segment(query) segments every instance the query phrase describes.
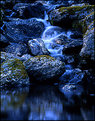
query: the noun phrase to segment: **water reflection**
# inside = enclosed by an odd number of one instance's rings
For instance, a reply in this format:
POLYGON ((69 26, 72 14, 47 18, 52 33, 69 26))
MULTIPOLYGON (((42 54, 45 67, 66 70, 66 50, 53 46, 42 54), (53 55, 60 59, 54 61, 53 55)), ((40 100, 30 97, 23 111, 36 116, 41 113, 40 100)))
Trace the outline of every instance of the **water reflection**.
POLYGON ((94 118, 94 113, 93 115, 94 110, 94 106, 93 108, 90 104, 85 103, 85 107, 84 107, 80 105, 73 105, 69 104, 62 93, 59 92, 58 87, 52 86, 48 86, 44 85, 42 86, 38 85, 40 86, 33 86, 25 88, 10 90, 1 91, 1 112, 2 120, 7 120, 5 119, 12 120, 10 119, 15 120, 81 120, 85 119, 93 120, 94 118), (88 105, 90 106, 87 106, 88 105))
POLYGON ((11 120, 16 120, 27 119, 24 114, 27 114, 28 110, 26 103, 25 105, 25 100, 27 96, 29 91, 29 87, 25 87, 27 88, 14 89, 10 90, 1 90, 1 119, 3 120, 7 120, 5 119, 9 120, 13 119, 11 120))

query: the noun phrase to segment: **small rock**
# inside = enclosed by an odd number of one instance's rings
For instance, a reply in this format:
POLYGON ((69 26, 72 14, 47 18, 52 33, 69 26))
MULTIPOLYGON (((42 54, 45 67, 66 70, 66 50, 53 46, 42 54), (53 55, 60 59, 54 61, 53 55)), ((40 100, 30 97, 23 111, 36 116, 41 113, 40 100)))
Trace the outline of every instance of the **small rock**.
POLYGON ((30 48, 32 56, 33 55, 49 55, 49 52, 46 48, 44 43, 42 39, 32 39, 34 40, 29 40, 28 43, 29 48, 30 48))
POLYGON ((78 84, 82 82, 82 80, 84 77, 85 73, 81 72, 83 71, 77 68, 75 69, 70 70, 66 70, 66 71, 59 79, 62 81, 60 82, 64 84, 67 83, 74 84, 78 84))
POLYGON ((64 85, 64 86, 60 88, 60 91, 64 94, 66 98, 70 99, 74 97, 75 96, 81 96, 83 94, 83 90, 82 86, 70 84, 68 84, 64 85))

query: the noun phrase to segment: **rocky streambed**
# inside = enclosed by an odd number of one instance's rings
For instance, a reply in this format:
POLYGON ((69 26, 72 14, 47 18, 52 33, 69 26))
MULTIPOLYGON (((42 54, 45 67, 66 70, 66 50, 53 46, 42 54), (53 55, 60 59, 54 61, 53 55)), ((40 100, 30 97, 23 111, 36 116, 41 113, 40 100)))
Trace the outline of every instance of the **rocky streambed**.
POLYGON ((82 0, 78 1, 72 0, 46 1, 41 0, 27 1, 28 0, 22 1, 23 0, 11 1, 4 0, 0 2, 1 10, 1 25, 0 44, 1 58, 0 65, 1 63, 0 76, 1 104, 1 120, 8 119, 27 120, 79 120, 94 120, 94 105, 93 101, 91 101, 94 97, 95 78, 94 71, 94 7, 94 1, 89 1, 82 0), (70 111, 73 109, 73 112, 70 111))

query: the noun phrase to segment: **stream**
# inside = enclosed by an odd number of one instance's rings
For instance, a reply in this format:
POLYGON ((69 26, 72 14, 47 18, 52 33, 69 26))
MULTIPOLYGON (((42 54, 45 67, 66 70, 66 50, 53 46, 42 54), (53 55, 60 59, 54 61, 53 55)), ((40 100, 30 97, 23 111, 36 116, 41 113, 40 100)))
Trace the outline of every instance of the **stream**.
MULTIPOLYGON (((31 84, 30 86, 16 89, 15 88, 11 89, 2 89, 1 96, 1 112, 2 120, 94 120, 94 96, 92 95, 88 96, 88 95, 76 98, 75 99, 74 101, 70 96, 67 100, 64 95, 59 89, 58 83, 57 85, 56 83, 53 85, 37 85, 31 84)), ((59 41, 61 36, 63 37, 63 36, 68 38, 71 39, 70 36, 74 33, 70 30, 66 31, 61 28, 57 26, 52 26, 48 21, 48 16, 45 10, 45 15, 44 19, 35 18, 39 21, 43 22, 45 26, 45 30, 42 35, 41 38, 44 42, 46 47, 50 53, 50 56, 57 58, 64 62, 64 58, 65 58, 62 52, 64 45, 59 43, 61 42, 60 41, 56 42, 56 38, 59 38, 59 41)), ((70 64, 66 64, 65 67, 66 67, 66 71, 65 74, 67 74, 72 72, 74 68, 70 64)), ((12 17, 13 13, 9 16, 12 17)), ((74 78, 77 78, 77 75, 75 75, 76 77, 74 78)), ((64 75, 64 74, 62 75, 63 77, 64 75)), ((2 29, 3 31, 3 26, 2 29)))

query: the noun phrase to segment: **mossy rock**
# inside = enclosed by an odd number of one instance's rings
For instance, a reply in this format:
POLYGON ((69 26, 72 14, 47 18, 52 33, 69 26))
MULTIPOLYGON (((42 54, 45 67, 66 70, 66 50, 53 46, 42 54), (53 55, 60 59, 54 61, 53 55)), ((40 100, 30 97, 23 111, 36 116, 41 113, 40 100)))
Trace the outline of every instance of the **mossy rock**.
POLYGON ((52 80, 59 77, 63 74, 65 70, 65 66, 64 63, 50 56, 46 55, 38 55, 40 56, 36 56, 31 58, 24 62, 24 64, 26 68, 27 71, 31 77, 32 78, 36 80, 38 82, 48 82, 46 81, 51 82, 48 80, 52 80))
POLYGON ((3 86, 14 85, 14 86, 18 85, 22 86, 20 85, 25 85, 29 84, 29 78, 24 66, 22 62, 18 59, 12 59, 4 61, 1 65, 1 79, 0 83, 1 81, 1 86, 3 86))
POLYGON ((81 29, 84 35, 91 23, 93 23, 95 21, 94 18, 95 12, 93 10, 91 13, 86 16, 84 16, 86 17, 78 21, 75 22, 77 23, 73 22, 73 28, 81 28, 81 29))
POLYGON ((55 9, 49 13, 49 19, 51 23, 51 24, 63 27, 80 28, 81 31, 82 28, 80 27, 84 26, 81 24, 85 24, 85 21, 81 21, 83 22, 79 21, 85 18, 85 17, 90 15, 90 17, 92 13, 93 15, 94 8, 95 6, 93 5, 83 5, 77 6, 79 5, 75 5, 73 6, 65 7, 61 7, 57 9, 55 9))
POLYGON ((94 5, 84 5, 82 6, 77 6, 63 7, 59 8, 59 12, 63 12, 61 13, 67 12, 71 15, 73 15, 77 12, 79 11, 80 14, 81 12, 81 10, 89 11, 91 9, 95 7, 94 5))

